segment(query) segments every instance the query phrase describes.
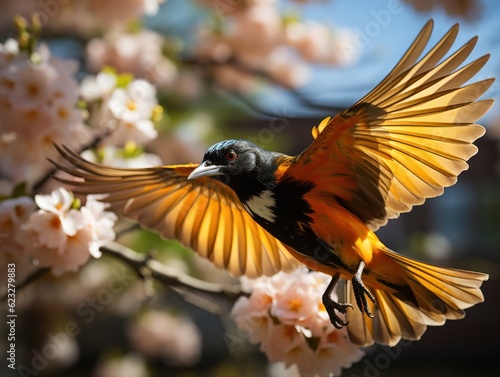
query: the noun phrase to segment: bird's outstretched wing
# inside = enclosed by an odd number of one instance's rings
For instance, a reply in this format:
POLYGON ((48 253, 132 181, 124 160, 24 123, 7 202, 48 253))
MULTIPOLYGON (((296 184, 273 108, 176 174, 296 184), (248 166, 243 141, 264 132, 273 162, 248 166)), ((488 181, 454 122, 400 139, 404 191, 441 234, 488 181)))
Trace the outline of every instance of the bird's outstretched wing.
POLYGON ((462 86, 481 69, 488 59, 488 54, 460 68, 475 46, 477 38, 472 39, 444 60, 455 40, 459 28, 458 24, 452 27, 440 41, 418 61, 431 35, 433 23, 429 20, 406 53, 384 80, 362 99, 348 109, 331 118, 326 119, 312 130, 315 140, 290 166, 286 174, 309 179, 337 198, 338 202, 355 214, 373 230, 417 205, 422 204, 426 198, 440 196, 444 188, 455 183, 459 173, 468 168, 466 161, 478 151, 472 143, 485 133, 483 127, 474 123, 487 112, 494 100, 477 100, 493 83, 493 78, 462 86))
POLYGON ((280 271, 290 271, 297 267, 298 263, 286 250, 282 244, 256 223, 244 209, 238 198, 231 189, 219 182, 208 178, 187 180, 188 175, 199 165, 191 164, 135 169, 114 168, 86 161, 75 152, 63 146, 55 145, 59 152, 72 166, 70 167, 53 162, 60 169, 85 181, 58 179, 64 183, 73 186, 76 193, 83 194, 107 194, 103 201, 110 203, 112 208, 126 217, 135 220, 142 226, 157 232, 166 238, 176 239, 202 256, 212 261, 216 266, 225 268, 233 275, 245 275, 251 277, 274 274, 280 271))

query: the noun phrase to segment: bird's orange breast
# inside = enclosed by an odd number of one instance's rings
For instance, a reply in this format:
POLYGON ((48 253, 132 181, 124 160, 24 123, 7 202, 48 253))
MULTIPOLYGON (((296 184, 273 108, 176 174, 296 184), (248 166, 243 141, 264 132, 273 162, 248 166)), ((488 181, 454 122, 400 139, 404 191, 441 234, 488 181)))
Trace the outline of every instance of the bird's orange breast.
POLYGON ((392 262, 387 259, 382 251, 386 248, 373 231, 368 228, 361 220, 334 200, 323 196, 313 189, 305 198, 312 210, 310 216, 312 220, 311 227, 316 236, 330 246, 333 251, 348 269, 341 269, 333 271, 329 268, 321 267, 316 259, 316 265, 310 267, 323 272, 339 272, 343 278, 352 279, 361 260, 366 264, 366 268, 381 276, 390 275, 392 262))

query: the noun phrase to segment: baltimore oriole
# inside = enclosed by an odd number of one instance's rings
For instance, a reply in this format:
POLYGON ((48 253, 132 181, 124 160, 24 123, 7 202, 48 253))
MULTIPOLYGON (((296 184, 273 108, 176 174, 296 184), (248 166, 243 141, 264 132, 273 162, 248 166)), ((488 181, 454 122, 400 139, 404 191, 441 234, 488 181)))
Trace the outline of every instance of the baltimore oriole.
POLYGON ((467 160, 478 151, 473 142, 485 133, 483 127, 473 123, 487 113, 494 100, 477 100, 493 83, 493 78, 462 86, 486 64, 488 54, 460 68, 475 46, 477 38, 473 38, 454 53, 444 59, 455 40, 459 27, 454 25, 439 42, 418 61, 431 35, 433 23, 429 21, 405 54, 385 79, 363 98, 345 111, 323 121, 311 130, 315 141, 297 157, 266 151, 245 140, 221 141, 208 149, 201 164, 173 165, 139 169, 114 168, 86 161, 68 148, 57 146, 60 154, 74 166, 55 165, 74 176, 83 178, 84 182, 62 181, 75 186, 77 192, 87 194, 106 193, 105 200, 123 215, 168 238, 175 238, 234 275, 256 276, 291 270, 301 262, 310 268, 330 275, 333 279, 323 297, 324 305, 335 327, 346 326, 352 341, 363 346, 376 342, 394 346, 401 338, 418 340, 428 325, 442 325, 446 319, 458 319, 464 316, 464 309, 484 300, 479 287, 489 276, 482 273, 439 267, 418 261, 389 250, 374 233, 381 225, 429 199, 442 194, 444 188, 455 183, 459 173, 468 168, 467 160), (330 296, 340 278, 344 280, 339 302, 333 301, 330 296))

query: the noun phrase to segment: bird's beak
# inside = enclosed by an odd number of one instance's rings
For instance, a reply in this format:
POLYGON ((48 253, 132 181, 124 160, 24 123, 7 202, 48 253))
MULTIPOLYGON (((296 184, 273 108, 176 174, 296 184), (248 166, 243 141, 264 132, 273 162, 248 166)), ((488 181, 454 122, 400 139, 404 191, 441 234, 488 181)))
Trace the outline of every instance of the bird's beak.
POLYGON ((196 169, 191 172, 187 179, 190 180, 206 176, 222 175, 225 174, 221 172, 220 169, 223 166, 213 165, 207 165, 207 161, 205 161, 200 164, 196 169))

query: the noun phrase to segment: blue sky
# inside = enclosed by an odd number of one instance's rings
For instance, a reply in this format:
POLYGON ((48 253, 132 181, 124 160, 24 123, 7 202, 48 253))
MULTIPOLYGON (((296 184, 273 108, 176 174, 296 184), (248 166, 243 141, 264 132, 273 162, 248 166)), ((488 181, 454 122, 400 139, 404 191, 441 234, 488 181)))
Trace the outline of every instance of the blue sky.
MULTIPOLYGON (((335 26, 350 28, 367 36, 367 40, 359 51, 358 59, 352 66, 336 69, 316 69, 311 87, 317 94, 319 88, 323 98, 331 98, 336 101, 349 103, 357 99, 373 87, 388 73, 410 45, 422 27, 430 18, 434 18, 434 29, 429 45, 438 41, 454 23, 460 22, 460 31, 454 46, 457 48, 474 36, 479 35, 479 41, 469 60, 477 58, 487 53, 492 55, 488 63, 476 78, 500 77, 500 2, 493 0, 480 1, 483 7, 478 20, 468 22, 461 18, 447 15, 441 8, 428 13, 419 13, 405 3, 389 0, 360 0, 356 1, 340 0, 314 2, 301 7, 304 19, 316 19, 335 26)), ((485 96, 500 100, 500 82, 494 84, 485 96)), ((487 120, 494 114, 499 115, 499 111, 494 108, 487 120)))

